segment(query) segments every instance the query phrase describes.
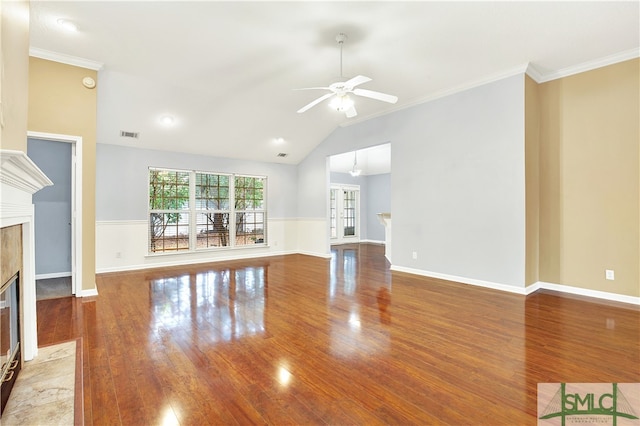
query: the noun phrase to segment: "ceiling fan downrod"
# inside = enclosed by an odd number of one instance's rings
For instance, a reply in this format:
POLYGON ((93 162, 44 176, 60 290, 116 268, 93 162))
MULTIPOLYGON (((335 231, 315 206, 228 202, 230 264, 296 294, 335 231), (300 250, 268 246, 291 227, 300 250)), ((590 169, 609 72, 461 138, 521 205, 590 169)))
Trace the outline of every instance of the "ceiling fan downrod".
POLYGON ((348 39, 347 35, 343 33, 339 33, 335 38, 338 43, 340 47, 340 73, 339 75, 342 80, 343 76, 343 46, 344 42, 348 39))

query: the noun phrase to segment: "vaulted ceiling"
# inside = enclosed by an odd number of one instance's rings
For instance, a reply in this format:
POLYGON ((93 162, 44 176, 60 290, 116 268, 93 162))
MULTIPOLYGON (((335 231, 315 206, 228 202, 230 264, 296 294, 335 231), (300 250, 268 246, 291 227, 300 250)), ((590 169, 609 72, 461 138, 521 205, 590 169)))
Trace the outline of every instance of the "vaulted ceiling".
POLYGON ((420 103, 450 92, 525 70, 529 63, 541 81, 589 67, 639 56, 639 2, 276 2, 65 1, 31 1, 31 55, 100 67, 98 83, 98 142, 233 158, 297 164, 338 126, 344 126, 420 103), (394 105, 356 96, 357 117, 351 118, 328 108, 326 101, 300 115, 296 111, 325 92, 292 90, 312 86, 326 86, 339 77, 340 57, 335 37, 340 32, 348 35, 343 52, 344 77, 366 75, 373 80, 359 87, 397 95, 400 100, 394 105), (78 31, 68 33, 57 23, 61 19, 73 22, 78 31), (161 125, 159 118, 169 114, 175 119, 172 126, 161 125), (139 139, 121 138, 120 131, 139 132, 139 139))

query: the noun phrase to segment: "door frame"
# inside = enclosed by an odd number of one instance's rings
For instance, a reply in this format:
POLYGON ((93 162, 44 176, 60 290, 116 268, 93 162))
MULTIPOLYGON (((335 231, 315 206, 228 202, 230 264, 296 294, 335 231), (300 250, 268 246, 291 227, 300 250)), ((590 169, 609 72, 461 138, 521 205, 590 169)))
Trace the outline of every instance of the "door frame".
POLYGON ((360 202, 361 196, 360 191, 360 185, 348 184, 331 183, 329 189, 329 206, 328 219, 329 229, 328 231, 330 244, 339 244, 358 243, 360 240, 360 227, 361 209, 360 202), (350 237, 344 237, 344 227, 341 225, 343 217, 339 216, 339 212, 343 206, 341 197, 340 200, 336 199, 336 205, 337 215, 336 219, 338 223, 336 227, 337 231, 337 236, 334 238, 331 237, 331 213, 330 198, 332 190, 344 191, 347 190, 356 191, 357 195, 356 194, 355 231, 355 235, 350 237))
POLYGON ((71 205, 72 209, 71 218, 71 278, 72 282, 71 289, 73 295, 80 298, 82 291, 82 249, 83 225, 82 220, 83 216, 82 207, 82 180, 83 174, 82 169, 83 147, 81 136, 76 136, 41 132, 27 131, 27 139, 36 139, 44 141, 64 142, 72 144, 71 173, 71 205))

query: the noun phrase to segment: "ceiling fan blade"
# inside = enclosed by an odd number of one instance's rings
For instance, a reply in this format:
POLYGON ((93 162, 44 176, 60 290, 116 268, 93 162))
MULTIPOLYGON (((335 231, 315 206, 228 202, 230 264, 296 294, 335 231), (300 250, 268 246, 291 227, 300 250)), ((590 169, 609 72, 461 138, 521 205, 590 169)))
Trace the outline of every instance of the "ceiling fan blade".
POLYGON ((328 93, 316 99, 308 104, 297 111, 297 113, 302 113, 308 110, 317 104, 334 95, 334 93, 328 93))
POLYGON ((370 98, 390 103, 396 103, 398 99, 396 96, 391 95, 374 91, 363 89, 356 89, 352 92, 356 95, 370 98))
POLYGON ((346 117, 349 118, 355 117, 357 114, 357 112, 354 106, 352 106, 352 107, 345 111, 346 117))
POLYGON ((295 91, 310 90, 331 90, 331 88, 327 87, 306 87, 308 88, 303 88, 291 89, 295 91))
POLYGON ((359 75, 355 77, 354 77, 346 82, 345 81, 344 86, 352 89, 353 88, 361 84, 371 81, 371 78, 365 76, 359 75))

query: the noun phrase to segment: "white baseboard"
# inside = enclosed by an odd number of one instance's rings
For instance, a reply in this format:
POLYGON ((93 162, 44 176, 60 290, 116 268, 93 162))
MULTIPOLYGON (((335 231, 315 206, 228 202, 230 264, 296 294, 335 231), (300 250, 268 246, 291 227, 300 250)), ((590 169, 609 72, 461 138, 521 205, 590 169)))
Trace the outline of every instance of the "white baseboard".
POLYGON ((524 295, 529 295, 540 289, 545 289, 611 301, 640 305, 640 297, 637 297, 575 287, 539 281, 524 288, 468 278, 404 267, 392 265, 390 269, 393 271, 405 272, 411 274, 440 279, 487 288, 524 295))
POLYGON ((359 243, 365 243, 379 245, 385 245, 385 243, 384 241, 374 240, 364 239, 359 241, 361 242, 359 243))
POLYGON ((329 259, 331 258, 331 254, 329 253, 321 253, 305 251, 296 251, 295 254, 299 254, 311 256, 316 257, 324 258, 329 259))
POLYGON ((393 265, 389 268, 393 271, 405 272, 408 273, 418 275, 466 284, 493 289, 524 295, 526 290, 522 287, 519 287, 497 283, 458 276, 433 272, 393 265))
POLYGON ((71 277, 73 273, 69 272, 61 272, 57 273, 41 274, 36 274, 35 279, 38 280, 49 279, 56 278, 71 277))
POLYGON ((78 293, 80 294, 76 294, 76 297, 87 297, 98 296, 98 294, 97 287, 93 289, 82 290, 78 293))
POLYGON ((545 289, 578 295, 612 301, 632 304, 636 305, 640 305, 640 297, 631 296, 608 292, 587 289, 539 281, 530 286, 527 287, 527 295, 539 289, 545 289), (530 287, 533 290, 529 291, 530 287))

